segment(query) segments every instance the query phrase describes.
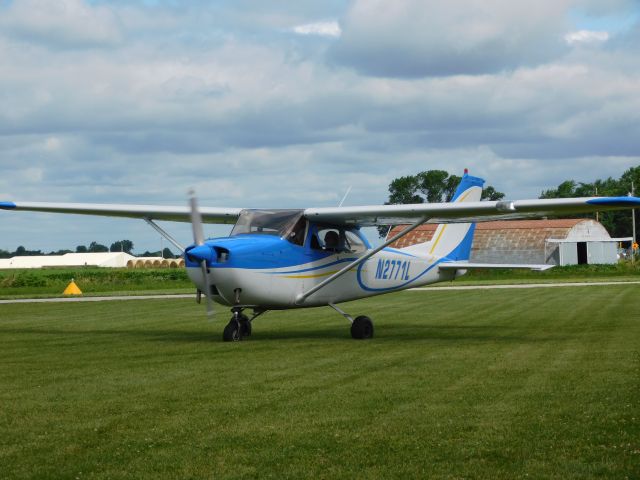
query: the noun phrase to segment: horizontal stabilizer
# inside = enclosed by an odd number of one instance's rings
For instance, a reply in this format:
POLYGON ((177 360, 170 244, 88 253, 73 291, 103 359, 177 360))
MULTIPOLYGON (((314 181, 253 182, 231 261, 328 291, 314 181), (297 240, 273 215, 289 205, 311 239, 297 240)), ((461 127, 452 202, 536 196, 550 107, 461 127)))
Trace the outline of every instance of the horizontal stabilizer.
POLYGON ((450 262, 449 262, 439 264, 439 270, 459 270, 482 269, 527 269, 535 271, 542 271, 550 269, 554 267, 554 265, 540 264, 503 264, 481 263, 450 262))

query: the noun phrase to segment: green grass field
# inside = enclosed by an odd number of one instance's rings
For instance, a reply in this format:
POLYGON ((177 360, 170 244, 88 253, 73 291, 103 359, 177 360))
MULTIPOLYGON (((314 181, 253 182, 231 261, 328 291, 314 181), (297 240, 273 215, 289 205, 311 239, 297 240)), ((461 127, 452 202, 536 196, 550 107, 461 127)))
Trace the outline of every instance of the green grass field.
POLYGON ((155 300, 94 303, 0 305, 0 478, 25 478, 545 478, 640 478, 640 297, 638 285, 626 286, 456 292, 406 292, 345 304, 348 312, 373 316, 377 335, 372 341, 352 341, 346 321, 328 308, 268 313, 256 320, 252 339, 234 344, 222 343, 219 337, 229 314, 220 307, 214 324, 207 321, 202 308, 188 300, 155 300))

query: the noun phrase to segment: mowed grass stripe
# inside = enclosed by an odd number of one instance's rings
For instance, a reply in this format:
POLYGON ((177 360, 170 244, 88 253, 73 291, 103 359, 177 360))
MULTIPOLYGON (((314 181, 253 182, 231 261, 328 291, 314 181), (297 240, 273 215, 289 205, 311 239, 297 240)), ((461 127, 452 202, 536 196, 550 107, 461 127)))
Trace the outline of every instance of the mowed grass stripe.
POLYGON ((183 299, 102 304, 0 305, 0 431, 0 467, 7 478, 67 477, 264 478, 636 478, 640 473, 640 377, 640 307, 636 286, 547 290, 451 292, 407 292, 344 304, 348 312, 374 317, 377 338, 364 342, 350 340, 347 323, 328 308, 268 313, 255 322, 253 339, 239 344, 220 343, 221 330, 229 316, 219 308, 215 323, 207 322, 202 307, 183 299))

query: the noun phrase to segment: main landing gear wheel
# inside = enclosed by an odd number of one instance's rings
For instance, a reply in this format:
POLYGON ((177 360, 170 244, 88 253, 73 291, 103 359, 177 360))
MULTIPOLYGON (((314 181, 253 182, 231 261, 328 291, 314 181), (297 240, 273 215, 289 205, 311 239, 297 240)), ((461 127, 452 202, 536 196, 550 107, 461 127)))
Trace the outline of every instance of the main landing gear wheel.
POLYGON ((351 326, 351 334, 352 338, 357 339, 369 339, 373 337, 374 331, 373 324, 370 318, 365 316, 358 316, 353 322, 351 326))
POLYGON ((227 342, 238 341, 242 340, 242 327, 240 322, 234 317, 230 321, 224 329, 223 334, 223 341, 227 342))

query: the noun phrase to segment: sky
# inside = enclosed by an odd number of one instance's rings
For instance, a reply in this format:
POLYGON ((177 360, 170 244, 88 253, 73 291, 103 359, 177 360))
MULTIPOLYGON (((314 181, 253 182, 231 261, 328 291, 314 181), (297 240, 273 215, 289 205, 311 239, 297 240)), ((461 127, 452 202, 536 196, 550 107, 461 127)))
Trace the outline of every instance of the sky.
MULTIPOLYGON (((460 175, 465 167, 511 199, 534 198, 568 178, 586 182, 608 177, 619 177, 627 168, 640 165, 640 8, 639 0, 540 0, 531 3, 508 0, 460 0, 248 1, 0 0, 0 201, 36 201, 186 205, 189 188, 195 188, 201 204, 209 206, 295 208, 337 205, 351 186, 345 205, 384 204, 391 179, 437 168, 460 175)), ((133 240, 136 252, 160 249, 160 236, 140 220, 115 219, 0 211, 0 249, 13 251, 18 245, 46 251, 125 239, 133 240)), ((182 243, 190 243, 189 224, 163 223, 182 243)), ((225 234, 227 227, 206 227, 207 235, 225 234)))

